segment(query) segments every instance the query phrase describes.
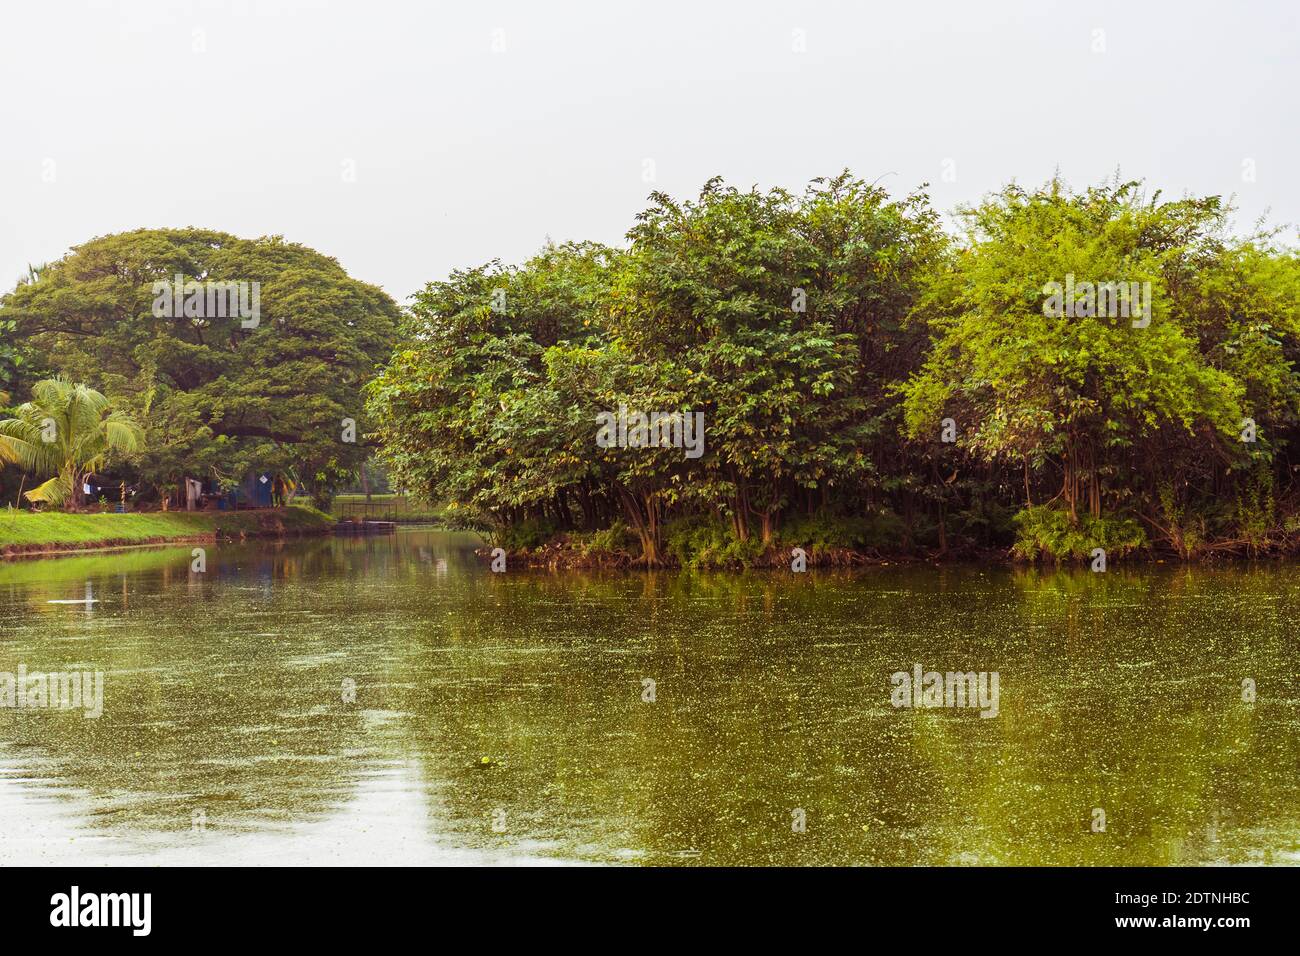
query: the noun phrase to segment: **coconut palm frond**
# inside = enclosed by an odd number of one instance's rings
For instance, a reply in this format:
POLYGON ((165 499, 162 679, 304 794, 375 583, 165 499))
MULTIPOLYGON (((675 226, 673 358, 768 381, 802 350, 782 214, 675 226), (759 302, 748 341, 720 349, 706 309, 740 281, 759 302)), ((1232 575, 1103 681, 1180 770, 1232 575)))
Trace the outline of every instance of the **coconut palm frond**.
POLYGON ((43 440, 43 430, 36 424, 20 418, 0 420, 0 460, 11 462, 26 470, 42 475, 56 470, 58 465, 57 444, 43 440))
POLYGON ((41 502, 53 505, 59 505, 66 501, 72 490, 70 480, 64 475, 58 475, 25 493, 23 497, 32 502, 41 502))
POLYGON ((32 388, 32 401, 25 406, 58 407, 63 407, 67 405, 72 386, 71 382, 59 375, 54 378, 41 380, 35 383, 32 388))
POLYGON ((103 421, 104 431, 104 438, 108 447, 113 450, 125 453, 131 453, 141 450, 144 445, 144 431, 140 426, 120 412, 115 412, 103 421))

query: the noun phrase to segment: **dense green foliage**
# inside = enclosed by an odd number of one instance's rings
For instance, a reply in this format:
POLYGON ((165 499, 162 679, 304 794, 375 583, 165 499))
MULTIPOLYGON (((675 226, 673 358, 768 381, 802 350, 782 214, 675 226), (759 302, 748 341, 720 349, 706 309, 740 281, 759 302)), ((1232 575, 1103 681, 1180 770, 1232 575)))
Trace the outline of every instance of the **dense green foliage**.
POLYGON ((1291 458, 1300 410, 1300 262, 1269 233, 1232 237, 1226 207, 1215 197, 1164 201, 1133 183, 1110 183, 1075 194, 1056 181, 1032 191, 1013 186, 960 213, 965 232, 950 239, 922 193, 897 200, 845 173, 796 195, 778 189, 741 191, 711 180, 694 202, 654 194, 620 250, 587 244, 552 245, 517 268, 496 262, 431 283, 413 299, 405 345, 368 389, 375 432, 394 484, 437 501, 517 547, 567 532, 584 544, 594 532, 625 524, 646 563, 747 563, 779 546, 938 553, 1014 545, 1023 556, 1083 557, 1092 548, 1168 547, 1181 553, 1281 543, 1298 505, 1291 458), (601 447, 595 416, 620 409, 703 412, 706 448, 697 459, 677 447, 601 447), (1051 309, 1049 284, 1075 282, 1099 287, 1075 310, 1051 309))
POLYGON ((393 350, 399 308, 381 290, 348 277, 335 260, 277 237, 247 240, 204 229, 136 230, 95 239, 36 271, 0 300, 0 323, 7 345, 0 352, 0 368, 15 399, 32 386, 22 373, 45 367, 98 390, 145 428, 144 449, 133 465, 142 481, 162 491, 174 491, 184 476, 236 483, 252 469, 290 474, 320 500, 351 477, 369 452, 362 440, 365 430, 361 387, 393 350), (255 325, 234 317, 157 315, 155 282, 171 282, 179 274, 185 281, 258 283, 261 309, 255 325), (344 418, 356 421, 357 442, 344 441, 344 418), (5 349, 36 358, 14 368, 5 349))
MULTIPOLYGON (((333 260, 276 238, 251 241, 202 230, 144 230, 96 239, 30 274, 0 301, 0 392, 16 403, 53 372, 84 384, 145 433, 130 443, 114 425, 120 468, 165 495, 187 475, 234 483, 253 470, 285 473, 323 502, 338 488, 391 489, 436 504, 447 526, 486 530, 506 548, 566 547, 576 554, 685 565, 774 563, 798 545, 815 560, 848 560, 869 552, 941 556, 996 548, 1027 558, 1085 559, 1098 546, 1117 556, 1148 547, 1182 555, 1289 550, 1300 546, 1300 374, 1300 258, 1271 231, 1237 236, 1218 196, 1166 200, 1133 182, 1110 182, 1075 193, 1056 180, 1032 190, 1012 185, 959 212, 959 234, 946 233, 923 191, 898 199, 846 172, 797 192, 734 188, 714 179, 690 202, 654 192, 619 249, 588 242, 549 245, 520 266, 493 261, 427 284, 403 314, 382 291, 349 278, 333 260), (185 279, 260 283, 260 322, 158 313, 155 284, 185 279), (636 413, 703 416, 702 443, 648 441, 636 413), (626 412, 632 417, 619 441, 599 416, 626 412)), ((60 470, 35 459, 21 461, 29 472, 60 470)))

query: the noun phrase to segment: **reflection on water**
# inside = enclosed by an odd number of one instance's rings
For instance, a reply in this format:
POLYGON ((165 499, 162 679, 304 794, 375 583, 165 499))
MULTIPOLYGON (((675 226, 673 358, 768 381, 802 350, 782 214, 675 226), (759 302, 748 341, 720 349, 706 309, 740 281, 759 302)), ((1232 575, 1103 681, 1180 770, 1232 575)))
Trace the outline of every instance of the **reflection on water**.
POLYGON ((473 538, 411 529, 390 537, 208 547, 206 574, 193 573, 189 547, 0 564, 0 672, 103 670, 104 716, 85 720, 79 711, 0 709, 0 863, 622 862, 664 864, 1190 864, 1300 861, 1300 713, 1295 668, 1300 569, 1289 567, 1053 573, 971 568, 882 568, 854 574, 492 574, 472 556, 473 538), (894 710, 889 701, 891 672, 923 668, 1000 673, 999 716, 982 720, 976 710, 894 710), (1241 700, 1245 678, 1259 688, 1254 704, 1241 700), (1092 831, 1096 809, 1105 812, 1105 832, 1092 831), (807 832, 791 826, 801 808, 807 832))

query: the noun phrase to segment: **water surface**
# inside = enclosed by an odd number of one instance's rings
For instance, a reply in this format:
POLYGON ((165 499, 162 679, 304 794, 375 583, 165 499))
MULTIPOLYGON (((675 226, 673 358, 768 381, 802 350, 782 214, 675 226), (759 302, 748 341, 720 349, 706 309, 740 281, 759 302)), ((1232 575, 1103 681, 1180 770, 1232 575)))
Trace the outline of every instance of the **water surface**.
POLYGON ((1067 864, 1295 863, 1300 860, 1300 708, 1296 673, 1300 570, 1285 565, 1064 572, 981 568, 883 567, 855 573, 489 573, 469 536, 405 529, 393 537, 209 546, 206 573, 193 572, 190 546, 0 564, 0 671, 103 670, 104 716, 91 720, 74 711, 0 709, 0 864, 199 863, 1067 864), (999 714, 986 720, 974 709, 897 709, 890 705, 891 673, 924 669, 998 672, 999 714), (1243 701, 1244 679, 1258 688, 1255 702, 1243 701))

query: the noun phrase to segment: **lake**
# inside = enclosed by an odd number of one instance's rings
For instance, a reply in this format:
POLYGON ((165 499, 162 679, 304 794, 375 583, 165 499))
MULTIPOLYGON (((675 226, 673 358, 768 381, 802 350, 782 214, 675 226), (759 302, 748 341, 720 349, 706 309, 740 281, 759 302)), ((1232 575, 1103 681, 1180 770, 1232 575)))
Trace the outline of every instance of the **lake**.
POLYGON ((205 572, 193 571, 191 546, 0 563, 0 673, 102 671, 102 716, 40 707, 0 708, 0 864, 874 864, 1219 864, 1300 862, 1300 693, 1296 692, 1300 569, 1286 565, 1117 567, 1105 572, 918 565, 796 573, 490 573, 472 536, 405 528, 393 536, 208 545, 205 572), (896 673, 924 671, 996 674, 997 714, 973 707, 895 707, 896 673))

